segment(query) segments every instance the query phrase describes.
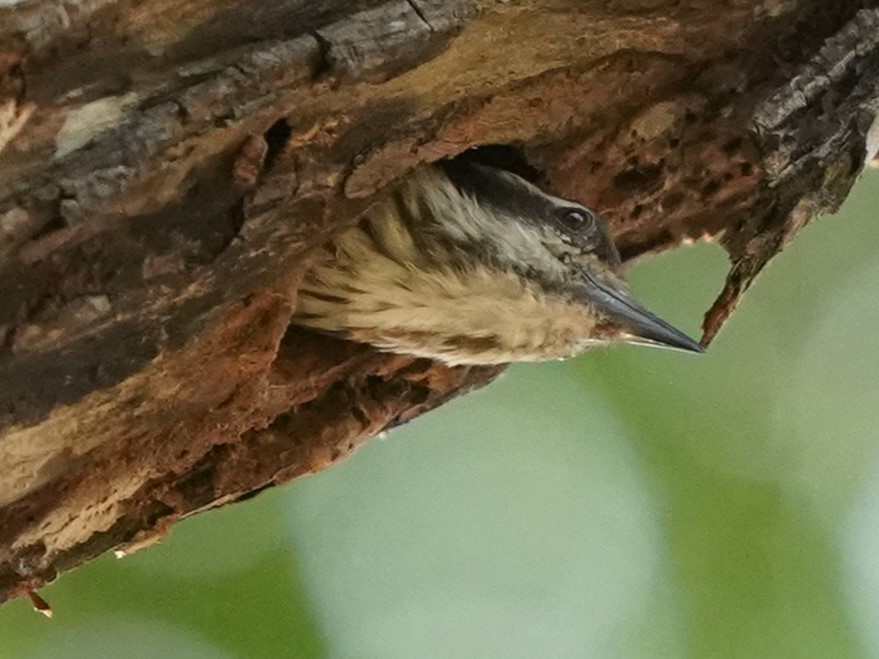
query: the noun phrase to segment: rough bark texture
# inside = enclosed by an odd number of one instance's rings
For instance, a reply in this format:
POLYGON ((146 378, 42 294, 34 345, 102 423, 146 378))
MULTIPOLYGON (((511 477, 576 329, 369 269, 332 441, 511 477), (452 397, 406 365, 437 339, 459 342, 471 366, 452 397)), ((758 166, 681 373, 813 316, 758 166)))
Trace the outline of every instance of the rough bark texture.
POLYGON ((497 368, 450 368, 287 329, 309 250, 354 221, 375 194, 416 167, 485 143, 515 145, 556 191, 597 208, 609 219, 625 259, 718 234, 733 263, 726 285, 706 318, 705 339, 710 340, 756 274, 808 220, 842 202, 868 154, 867 136, 879 108, 879 10, 874 2, 807 0, 407 0, 18 0, 0 6, 0 600, 22 594, 108 549, 145 544, 183 515, 240 499, 263 488, 329 466, 371 436, 494 378, 497 368))

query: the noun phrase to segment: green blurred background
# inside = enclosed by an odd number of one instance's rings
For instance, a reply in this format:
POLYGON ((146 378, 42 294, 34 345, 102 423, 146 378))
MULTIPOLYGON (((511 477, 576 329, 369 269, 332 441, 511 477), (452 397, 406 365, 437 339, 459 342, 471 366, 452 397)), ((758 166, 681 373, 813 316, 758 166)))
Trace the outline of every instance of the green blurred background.
MULTIPOLYGON (((842 212, 814 223, 767 269, 705 357, 629 347, 594 352, 571 362, 515 366, 499 382, 370 443, 338 467, 243 503, 182 522, 165 543, 122 560, 107 557, 64 577, 43 592, 56 611, 50 622, 18 600, 0 610, 0 657, 330 657, 337 658, 566 657, 638 659, 673 657, 879 657, 879 249, 879 171, 862 178, 842 212)), ((698 243, 640 263, 630 272, 634 291, 650 306, 693 333, 724 279, 727 261, 718 246, 698 243)))

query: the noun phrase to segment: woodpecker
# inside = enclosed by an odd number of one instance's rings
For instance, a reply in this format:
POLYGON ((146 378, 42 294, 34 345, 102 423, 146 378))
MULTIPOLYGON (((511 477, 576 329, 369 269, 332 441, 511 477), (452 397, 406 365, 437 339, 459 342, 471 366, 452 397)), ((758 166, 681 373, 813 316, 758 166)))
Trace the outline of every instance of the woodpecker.
POLYGON ((357 225, 326 243, 301 285, 293 323, 372 345, 382 350, 440 360, 454 366, 565 359, 594 346, 622 342, 704 352, 698 343, 633 300, 620 274, 621 259, 602 219, 594 211, 578 203, 556 197, 513 172, 470 162, 453 162, 419 169, 367 210, 357 225))

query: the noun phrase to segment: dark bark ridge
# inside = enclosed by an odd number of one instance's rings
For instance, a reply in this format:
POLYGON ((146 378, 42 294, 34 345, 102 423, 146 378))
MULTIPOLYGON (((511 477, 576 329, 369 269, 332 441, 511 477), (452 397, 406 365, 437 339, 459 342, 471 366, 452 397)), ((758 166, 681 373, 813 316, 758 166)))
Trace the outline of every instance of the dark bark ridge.
POLYGON ((733 262, 729 277, 704 326, 709 341, 760 270, 810 218, 841 204, 866 159, 866 138, 879 110, 879 10, 874 2, 638 0, 511 2, 424 0, 375 1, 125 0, 28 1, 0 8, 0 480, 0 600, 27 592, 108 549, 146 545, 184 515, 224 504, 332 464, 370 437, 494 378, 500 369, 452 368, 288 329, 298 282, 312 248, 355 220, 376 194, 416 167, 485 144, 513 144, 555 190, 599 209, 607 218, 626 259, 709 235, 718 236, 733 262))

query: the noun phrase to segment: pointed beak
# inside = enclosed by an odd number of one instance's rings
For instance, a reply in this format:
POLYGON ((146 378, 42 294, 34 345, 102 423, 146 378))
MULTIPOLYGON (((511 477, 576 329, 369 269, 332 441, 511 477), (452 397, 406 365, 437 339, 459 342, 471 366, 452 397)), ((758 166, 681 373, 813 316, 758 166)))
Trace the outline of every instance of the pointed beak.
POLYGON ((704 347, 684 333, 669 324, 639 304, 624 291, 615 289, 611 285, 584 272, 584 282, 589 302, 596 307, 608 317, 622 330, 621 337, 630 343, 669 348, 694 353, 705 353, 704 347))

